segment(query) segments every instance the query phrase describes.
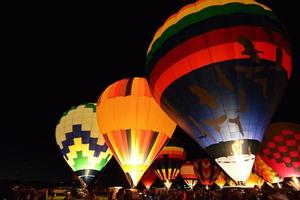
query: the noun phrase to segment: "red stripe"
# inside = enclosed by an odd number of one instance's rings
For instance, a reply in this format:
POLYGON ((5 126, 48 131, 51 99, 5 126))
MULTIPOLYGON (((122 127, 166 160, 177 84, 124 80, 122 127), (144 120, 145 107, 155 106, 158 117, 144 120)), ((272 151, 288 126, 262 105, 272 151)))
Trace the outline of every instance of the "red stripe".
MULTIPOLYGON (((158 78, 160 74, 167 70, 169 66, 190 55, 201 50, 208 49, 211 47, 216 46, 221 44, 237 42, 237 37, 244 37, 252 41, 262 42, 273 43, 270 37, 266 31, 262 27, 248 26, 239 26, 237 27, 220 29, 208 32, 194 37, 188 40, 182 44, 176 47, 169 52, 156 63, 154 68, 151 74, 151 78, 155 83, 158 78)), ((290 46, 288 42, 283 37, 280 33, 276 32, 272 32, 273 39, 278 47, 284 49, 290 55, 290 46)), ((236 54, 235 48, 231 47, 221 53, 232 54, 236 54)), ((209 58, 211 53, 214 53, 207 50, 206 58, 209 58)), ((187 63, 191 60, 186 60, 187 63)), ((188 65, 183 65, 187 66, 188 69, 188 65)))
MULTIPOLYGON (((150 82, 154 89, 154 95, 157 100, 160 100, 161 95, 168 86, 173 82, 179 78, 192 71, 214 63, 222 62, 231 60, 240 59, 246 59, 250 57, 247 55, 242 55, 244 48, 239 42, 233 42, 235 43, 230 43, 213 46, 205 49, 202 49, 186 56, 181 59, 170 65, 165 66, 166 69, 156 74, 158 75, 153 74, 151 75, 150 82), (228 51, 228 49, 232 49, 232 52, 228 51)), ((256 49, 264 52, 258 55, 262 59, 271 61, 276 63, 276 50, 277 46, 269 43, 262 42, 256 41, 252 41, 256 49)), ((288 77, 290 78, 291 72, 291 58, 287 52, 283 49, 283 59, 282 64, 288 73, 288 77)), ((163 67, 158 66, 157 69, 161 68, 163 67)), ((167 58, 168 56, 164 57, 167 58)))
POLYGON ((120 165, 121 163, 117 156, 116 152, 115 152, 113 147, 112 144, 111 144, 109 139, 106 133, 102 135, 104 136, 103 137, 105 141, 105 142, 114 156, 118 162, 120 165))

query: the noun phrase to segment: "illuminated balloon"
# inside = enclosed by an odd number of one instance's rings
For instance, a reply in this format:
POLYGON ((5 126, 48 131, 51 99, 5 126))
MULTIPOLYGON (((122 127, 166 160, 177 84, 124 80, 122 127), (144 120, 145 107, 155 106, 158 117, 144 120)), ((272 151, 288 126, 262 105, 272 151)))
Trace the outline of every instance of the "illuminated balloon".
POLYGON ((147 72, 150 88, 156 100, 172 119, 202 147, 205 148, 226 173, 236 181, 245 182, 251 171, 255 157, 267 126, 280 99, 291 75, 291 52, 290 45, 285 35, 284 29, 275 15, 269 8, 253 0, 200 0, 192 4, 187 5, 175 14, 168 18, 155 34, 147 53, 147 72))
POLYGON ((180 171, 180 169, 184 161, 186 153, 183 147, 178 146, 173 140, 170 140, 167 144, 162 150, 157 157, 155 162, 154 167, 155 172, 160 179, 160 180, 164 181, 165 186, 169 189, 170 189, 171 185, 178 175, 180 171))
POLYGON ((232 186, 236 185, 235 184, 230 178, 221 171, 220 172, 220 173, 216 181, 214 182, 220 187, 222 187, 227 185, 232 186))
POLYGON ((197 184, 198 180, 198 178, 194 171, 194 166, 191 162, 187 161, 188 162, 185 162, 182 166, 180 170, 180 173, 183 179, 188 186, 192 189, 193 189, 193 187, 197 184))
POLYGON ((208 186, 212 186, 218 177, 220 173, 220 171, 216 165, 215 162, 209 159, 205 158, 200 158, 202 159, 198 159, 195 163, 194 161, 194 170, 198 178, 202 184, 208 186))
POLYGON ((246 187, 250 187, 253 188, 255 186, 259 186, 257 187, 261 188, 262 184, 263 186, 264 180, 257 175, 258 174, 253 173, 252 172, 246 181, 245 184, 246 187))
POLYGON ((269 126, 266 132, 265 138, 264 138, 261 151, 260 150, 260 155, 263 161, 278 173, 281 177, 285 178, 300 177, 300 125, 292 123, 286 123, 280 122, 282 123, 274 123, 269 126))
POLYGON ((97 109, 97 118, 100 131, 102 133, 105 140, 124 172, 131 177, 133 186, 137 184, 144 173, 153 161, 165 144, 167 140, 174 132, 176 125, 164 112, 159 106, 152 96, 146 79, 142 78, 134 78, 132 79, 125 79, 118 81, 107 87, 98 100, 97 109))
POLYGON ((143 175, 140 181, 141 182, 142 182, 147 189, 151 189, 150 188, 154 182, 157 178, 157 176, 153 169, 150 166, 148 169, 143 175))
POLYGON ((257 155, 256 156, 254 164, 254 169, 255 173, 261 177, 266 181, 273 184, 275 183, 282 182, 283 180, 275 171, 262 160, 261 156, 257 155))
POLYGON ((73 107, 68 111, 64 113, 56 127, 56 141, 59 147, 64 158, 68 164, 72 169, 78 176, 86 185, 90 183, 93 179, 103 168, 108 162, 111 158, 112 154, 99 131, 97 124, 96 117, 96 103, 89 103, 73 107))

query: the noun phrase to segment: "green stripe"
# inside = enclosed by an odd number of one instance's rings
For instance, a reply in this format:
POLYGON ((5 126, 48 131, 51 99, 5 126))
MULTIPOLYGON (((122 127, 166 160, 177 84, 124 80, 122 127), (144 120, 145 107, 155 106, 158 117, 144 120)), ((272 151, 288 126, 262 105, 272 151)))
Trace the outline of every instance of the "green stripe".
POLYGON ((186 16, 179 21, 175 24, 166 29, 160 37, 154 42, 152 47, 150 51, 147 56, 147 63, 150 61, 153 55, 157 49, 161 47, 164 42, 173 35, 179 32, 185 28, 195 23, 201 22, 206 20, 209 18, 220 15, 227 15, 239 13, 254 14, 262 15, 268 17, 273 20, 278 20, 276 16, 274 15, 272 11, 265 10, 263 7, 253 4, 248 4, 248 5, 240 3, 231 3, 224 5, 212 6, 204 9, 200 11, 186 16))
POLYGON ((104 157, 96 167, 97 170, 99 171, 103 170, 102 169, 107 163, 111 158, 113 156, 110 154, 108 154, 105 158, 104 157))
POLYGON ((67 116, 70 111, 76 109, 80 106, 84 105, 86 109, 87 108, 92 108, 94 113, 95 111, 96 113, 96 103, 85 103, 87 104, 83 104, 76 106, 71 107, 68 111, 64 112, 60 119, 59 120, 58 124, 60 123, 63 117, 67 116))
POLYGON ((85 103, 85 108, 89 108, 93 109, 93 112, 96 112, 96 104, 94 103, 87 103, 86 105, 85 103))
POLYGON ((74 171, 82 170, 83 169, 87 169, 88 167, 88 157, 83 156, 83 152, 82 151, 78 151, 76 152, 77 156, 78 157, 74 158, 74 166, 73 164, 74 171))

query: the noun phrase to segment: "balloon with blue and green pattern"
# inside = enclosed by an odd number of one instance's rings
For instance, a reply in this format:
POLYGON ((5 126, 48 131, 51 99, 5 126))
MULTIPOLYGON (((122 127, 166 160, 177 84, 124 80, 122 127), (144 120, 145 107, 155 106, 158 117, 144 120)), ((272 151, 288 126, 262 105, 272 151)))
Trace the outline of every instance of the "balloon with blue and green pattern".
POLYGON ((111 158, 112 154, 99 131, 96 119, 96 103, 88 103, 77 106, 72 107, 71 109, 64 113, 56 127, 56 141, 63 156, 67 163, 83 182, 87 185, 91 183, 94 178, 105 166, 111 158))

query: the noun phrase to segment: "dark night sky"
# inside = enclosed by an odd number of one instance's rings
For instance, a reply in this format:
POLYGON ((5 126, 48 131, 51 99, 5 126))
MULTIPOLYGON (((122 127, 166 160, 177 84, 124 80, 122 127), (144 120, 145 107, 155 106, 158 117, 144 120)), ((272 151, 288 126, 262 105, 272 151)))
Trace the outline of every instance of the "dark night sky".
MULTIPOLYGON (((39 180, 58 180, 69 179, 71 171, 67 166, 61 156, 55 142, 55 126, 62 113, 72 106, 88 102, 96 102, 101 92, 110 84, 125 77, 144 76, 146 50, 156 30, 165 20, 169 16, 190 1, 176 0, 139 1, 139 3, 132 1, 113 1, 103 2, 99 5, 68 4, 64 5, 8 5, 4 10, 1 26, 1 75, 0 82, 1 93, 0 156, 0 179, 39 180)), ((298 93, 300 84, 299 69, 299 58, 300 46, 299 38, 300 32, 297 20, 298 8, 295 1, 272 1, 264 0, 265 4, 270 6, 286 26, 293 45, 294 67, 292 76, 285 95, 274 116, 272 121, 285 121, 300 122, 300 98, 298 93)), ((189 157, 193 157, 199 149, 179 128, 173 137, 184 139, 183 145, 189 146, 189 157)), ((120 169, 113 160, 108 166, 105 173, 120 169)))

